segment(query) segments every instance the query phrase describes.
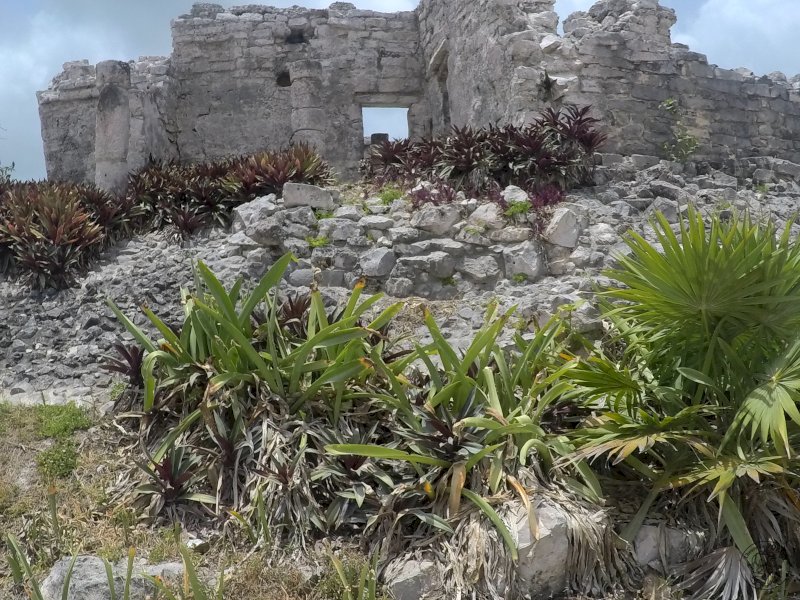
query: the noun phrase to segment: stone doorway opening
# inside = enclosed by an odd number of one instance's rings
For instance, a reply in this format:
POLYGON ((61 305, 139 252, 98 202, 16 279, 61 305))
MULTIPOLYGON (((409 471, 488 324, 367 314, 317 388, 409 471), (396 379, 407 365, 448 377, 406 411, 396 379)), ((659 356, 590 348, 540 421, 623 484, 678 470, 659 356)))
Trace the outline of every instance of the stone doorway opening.
POLYGON ((369 146, 374 139, 405 139, 409 137, 409 107, 377 106, 362 106, 362 114, 363 132, 365 145, 369 146))

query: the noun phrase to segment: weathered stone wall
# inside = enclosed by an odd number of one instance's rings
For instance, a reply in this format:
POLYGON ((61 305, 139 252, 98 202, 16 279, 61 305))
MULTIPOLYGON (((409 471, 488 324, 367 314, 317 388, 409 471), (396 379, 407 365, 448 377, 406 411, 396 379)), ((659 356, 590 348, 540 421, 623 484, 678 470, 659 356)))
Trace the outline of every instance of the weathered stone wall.
MULTIPOLYGON (((317 146, 344 176, 352 176, 364 152, 361 109, 365 106, 408 106, 411 137, 444 132, 450 126, 529 121, 546 105, 591 104, 609 132, 609 150, 625 154, 658 154, 674 134, 675 118, 658 107, 666 99, 675 98, 688 131, 700 141, 698 156, 718 162, 731 158, 767 154, 800 163, 800 75, 790 80, 778 72, 761 78, 743 70, 726 70, 708 64, 707 58, 671 41, 670 30, 676 19, 674 11, 660 6, 657 0, 600 0, 591 10, 569 16, 560 37, 553 0, 422 0, 416 11, 390 14, 357 10, 350 3, 336 2, 327 9, 278 8, 250 5, 225 10, 214 4, 200 4, 173 22, 173 53, 170 59, 148 59, 132 64, 128 95, 131 126, 126 134, 120 126, 117 136, 127 137, 126 167, 138 167, 148 156, 200 160, 307 141, 317 146)), ((70 63, 39 98, 49 177, 95 181, 95 149, 120 146, 120 140, 95 139, 97 126, 108 132, 105 115, 96 115, 101 92, 93 67, 85 63, 70 63)))
POLYGON ((426 97, 431 108, 433 130, 439 132, 452 125, 484 125, 497 121, 525 122, 535 118, 542 108, 551 104, 592 105, 610 136, 608 149, 628 154, 660 154, 664 143, 672 140, 676 118, 658 107, 664 100, 675 98, 684 123, 701 144, 697 156, 715 161, 754 155, 779 156, 796 162, 800 157, 800 75, 791 80, 779 72, 760 78, 745 70, 725 70, 709 64, 706 57, 671 41, 670 29, 676 23, 676 13, 653 0, 601 0, 588 12, 577 12, 564 21, 564 37, 557 34, 558 16, 553 12, 554 0, 478 0, 468 3, 451 0, 422 0, 419 9, 421 40, 426 59, 426 97))
POLYGON ((48 177, 55 180, 90 181, 111 189, 119 188, 127 173, 145 164, 149 156, 166 160, 178 158, 175 121, 177 98, 168 59, 161 57, 144 57, 130 62, 106 61, 94 66, 85 61, 66 63, 62 72, 53 81, 49 89, 38 94, 39 106, 48 177))
MULTIPOLYGON (((500 120, 508 120, 517 101, 513 84, 516 65, 530 62, 532 49, 538 50, 542 31, 555 31, 559 18, 553 10, 554 0, 475 0, 468 2, 457 0, 422 0, 419 7, 420 38, 425 58, 426 97, 429 102, 433 133, 442 133, 452 125, 483 125, 500 120)), ((525 107, 536 110, 541 105, 535 96, 524 98, 525 107)))
MULTIPOLYGON (((411 107, 420 101, 422 93, 421 65, 418 56, 418 26, 415 12, 389 14, 359 10, 347 3, 335 3, 328 9, 317 10, 300 8, 280 9, 263 6, 244 6, 225 11, 214 5, 195 5, 191 13, 173 21, 173 67, 180 86, 181 101, 178 108, 179 147, 183 158, 194 160, 252 151, 305 139, 319 146, 340 172, 350 173, 364 155, 361 106, 386 106, 411 107)), ((420 134, 417 122, 410 123, 415 132, 420 134)))
POLYGON ((662 143, 670 138, 674 119, 658 108, 660 103, 670 98, 677 100, 686 125, 700 143, 698 156, 718 161, 734 157, 753 156, 777 156, 796 162, 800 159, 800 75, 789 81, 781 72, 758 78, 745 69, 729 70, 710 65, 704 55, 692 52, 685 46, 671 43, 670 29, 676 20, 674 10, 660 6, 656 0, 608 0, 595 6, 587 13, 576 13, 566 20, 560 47, 554 45, 551 62, 557 73, 571 70, 576 77, 565 80, 565 100, 578 104, 592 104, 604 118, 610 130, 612 147, 627 153, 659 153, 662 143))
POLYGON ((129 93, 131 123, 130 128, 128 167, 131 171, 143 165, 151 154, 156 158, 171 159, 179 158, 176 117, 178 101, 176 81, 172 74, 169 59, 164 57, 142 57, 132 64, 131 73, 131 89, 129 93))
POLYGON ((63 71, 53 81, 49 89, 38 94, 39 109, 47 173, 49 178, 76 181, 95 181, 95 160, 94 153, 96 118, 96 111, 99 95, 95 85, 95 67, 86 61, 64 63, 63 71))

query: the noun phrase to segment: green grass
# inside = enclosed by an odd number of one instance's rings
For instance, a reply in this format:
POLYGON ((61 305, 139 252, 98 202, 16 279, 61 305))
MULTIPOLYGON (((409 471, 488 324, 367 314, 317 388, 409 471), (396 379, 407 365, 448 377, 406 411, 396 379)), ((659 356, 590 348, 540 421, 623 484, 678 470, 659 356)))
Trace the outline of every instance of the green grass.
POLYGON ((327 237, 323 236, 317 237, 310 237, 306 238, 306 241, 312 249, 313 248, 325 247, 330 245, 330 241, 327 237))
POLYGON ((35 410, 30 408, 13 405, 3 401, 0 405, 0 436, 12 432, 19 438, 24 441, 30 441, 36 437, 36 417, 35 410))
POLYGON ((116 381, 112 386, 109 393, 109 397, 110 401, 115 402, 120 399, 128 387, 124 382, 120 381, 116 381))
POLYGON ((401 189, 400 189, 395 186, 385 186, 378 194, 378 196, 385 205, 389 205, 393 202, 403 197, 403 193, 401 189))
POLYGON ((523 284, 528 282, 528 277, 526 274, 522 273, 518 273, 513 275, 512 280, 515 283, 519 284, 523 284))
POLYGON ((332 211, 322 209, 319 209, 315 210, 315 215, 318 220, 333 218, 334 214, 332 211))
POLYGON ((52 447, 42 451, 37 455, 36 460, 38 469, 43 478, 48 479, 65 478, 72 474, 77 466, 77 461, 78 457, 75 445, 71 440, 59 439, 52 447))
POLYGON ((92 426, 92 422, 83 410, 70 403, 65 405, 41 406, 36 407, 35 411, 38 422, 38 433, 40 437, 61 439, 70 436, 80 430, 85 430, 92 426))

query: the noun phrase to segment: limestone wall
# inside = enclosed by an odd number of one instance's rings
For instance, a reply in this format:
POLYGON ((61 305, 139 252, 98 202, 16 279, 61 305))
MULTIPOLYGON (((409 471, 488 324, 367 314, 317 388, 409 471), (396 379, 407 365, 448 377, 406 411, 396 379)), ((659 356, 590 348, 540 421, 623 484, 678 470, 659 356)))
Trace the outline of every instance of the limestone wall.
POLYGON ((756 155, 777 156, 796 162, 800 159, 800 75, 790 82, 781 72, 758 78, 747 70, 725 70, 709 64, 706 57, 670 41, 670 29, 676 20, 675 11, 660 6, 656 0, 610 0, 597 4, 587 13, 576 13, 564 22, 565 38, 550 56, 556 71, 572 70, 576 78, 566 81, 565 99, 574 103, 594 105, 604 117, 617 150, 647 154, 657 153, 675 121, 657 107, 662 101, 675 97, 691 132, 700 142, 699 156, 715 160, 756 155))
MULTIPOLYGON (((510 118, 512 108, 521 99, 515 98, 516 90, 513 85, 516 65, 528 64, 532 59, 531 51, 536 50, 540 56, 539 43, 543 31, 555 31, 559 18, 553 10, 554 0, 475 0, 468 2, 457 0, 422 0, 419 7, 420 38, 425 58, 426 97, 430 107, 433 131, 440 134, 452 125, 482 125, 510 118)), ((535 96, 523 98, 526 108, 536 110, 542 105, 535 96)))
POLYGON ((53 81, 49 89, 38 94, 39 106, 48 178, 58 180, 95 182, 111 190, 120 187, 127 173, 145 164, 149 156, 166 160, 178 158, 175 122, 176 93, 168 59, 161 57, 143 57, 138 61, 124 62, 106 61, 94 66, 85 61, 66 63, 62 72, 53 81))
POLYGON ((99 94, 95 86, 95 67, 86 61, 65 63, 62 73, 56 77, 48 90, 38 94, 40 117, 47 173, 49 178, 75 181, 94 181, 95 176, 94 151, 96 116, 96 111, 99 94))
POLYGON ((89 63, 70 63, 39 98, 49 177, 61 179, 110 181, 107 174, 97 172, 97 147, 106 161, 112 152, 115 172, 139 166, 149 155, 195 161, 307 141, 317 146, 343 176, 353 176, 364 151, 362 106, 408 107, 411 137, 444 132, 452 125, 482 126, 495 122, 525 123, 549 105, 591 104, 610 135, 607 150, 627 154, 659 154, 674 134, 675 117, 658 108, 665 99, 675 98, 689 132, 700 141, 698 156, 718 163, 733 157, 767 155, 800 162, 800 75, 790 80, 778 73, 760 78, 746 71, 720 69, 686 47, 671 42, 670 30, 676 19, 674 11, 660 6, 657 0, 600 0, 590 11, 573 14, 565 21, 563 37, 557 33, 558 20, 552 0, 422 0, 416 11, 389 14, 355 9, 352 4, 337 1, 327 9, 288 8, 248 5, 226 10, 215 4, 196 4, 190 13, 172 21, 173 53, 169 59, 145 59, 130 63, 130 84, 114 83, 128 100, 129 128, 118 106, 111 127, 97 109, 104 87, 89 63))
POLYGON ((388 14, 359 10, 346 3, 335 3, 330 9, 316 10, 299 8, 279 9, 262 6, 246 6, 224 11, 215 5, 196 5, 190 14, 173 21, 173 67, 180 84, 181 101, 178 108, 179 145, 182 157, 191 160, 255 151, 304 139, 319 146, 340 172, 351 172, 362 158, 364 149, 361 108, 365 105, 411 107, 419 102, 422 92, 421 64, 418 58, 418 26, 415 12, 388 14))

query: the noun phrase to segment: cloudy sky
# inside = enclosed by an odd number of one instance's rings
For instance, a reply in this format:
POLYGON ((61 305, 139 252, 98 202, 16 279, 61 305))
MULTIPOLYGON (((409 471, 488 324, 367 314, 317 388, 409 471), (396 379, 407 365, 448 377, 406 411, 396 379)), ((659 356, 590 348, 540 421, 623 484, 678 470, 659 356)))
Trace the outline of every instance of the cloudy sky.
MULTIPOLYGON (((0 166, 16 162, 15 175, 20 178, 39 178, 45 175, 35 91, 44 89, 65 61, 86 58, 93 62, 108 59, 127 60, 142 55, 168 54, 170 50, 169 20, 188 10, 194 0, 0 0, 2 27, 0 44, 0 166)), ((745 66, 760 74, 780 70, 791 76, 800 72, 800 0, 662 0, 662 4, 675 8, 680 19, 672 35, 675 41, 689 44, 693 49, 707 54, 711 62, 727 68, 745 66)), ((418 0, 351 0, 361 8, 388 11, 413 9, 418 0)), ((562 17, 590 6, 594 0, 557 0, 557 10, 562 17)), ((314 7, 326 7, 332 0, 276 1, 262 0, 277 6, 287 6, 298 2, 314 7)), ((224 5, 243 4, 245 0, 221 0, 224 5)))

